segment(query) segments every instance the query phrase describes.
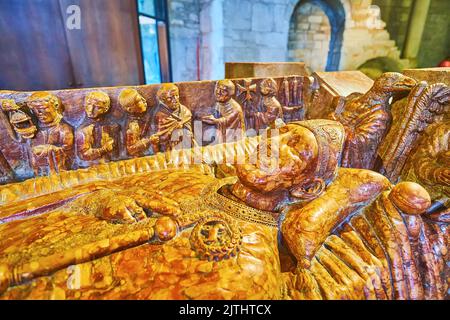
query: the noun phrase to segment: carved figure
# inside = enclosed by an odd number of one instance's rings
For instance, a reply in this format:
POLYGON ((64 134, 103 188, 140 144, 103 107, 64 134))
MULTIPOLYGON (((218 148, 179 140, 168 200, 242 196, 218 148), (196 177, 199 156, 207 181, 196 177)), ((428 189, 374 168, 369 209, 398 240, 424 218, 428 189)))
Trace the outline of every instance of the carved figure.
MULTIPOLYGON (((8 132, 13 140, 18 141, 22 139, 30 139, 34 138, 37 131, 37 127, 36 126, 29 115, 23 111, 19 105, 17 105, 15 101, 11 99, 5 99, 0 101, 0 106, 4 113, 7 113, 9 122, 11 124, 12 128, 16 134, 13 134, 9 129, 8 132)), ((5 124, 7 129, 11 128, 5 124)))
MULTIPOLYGON (((29 114, 23 111, 19 105, 12 99, 4 99, 0 101, 0 123, 2 123, 8 134, 13 141, 21 143, 25 142, 26 144, 20 147, 22 150, 24 155, 28 155, 30 145, 29 140, 35 137, 37 131, 37 127, 33 122, 29 114)), ((0 177, 4 177, 0 180, 12 181, 16 175, 3 154, 0 149, 0 177)))
MULTIPOLYGON (((373 171, 338 167, 345 135, 344 128, 335 121, 314 120, 287 124, 277 135, 261 140, 259 146, 252 149, 258 155, 264 146, 279 147, 280 163, 272 170, 263 170, 264 163, 237 165, 237 176, 219 180, 204 171, 202 166, 191 165, 188 170, 169 169, 129 175, 105 183, 95 182, 70 189, 71 201, 61 202, 68 193, 64 190, 47 195, 44 204, 42 198, 20 200, 8 204, 8 210, 19 214, 24 202, 35 208, 51 205, 52 209, 46 213, 0 225, 0 297, 4 299, 44 298, 90 299, 317 299, 443 299, 447 288, 444 272, 448 243, 447 224, 436 226, 421 215, 430 207, 430 197, 424 189, 415 183, 405 182, 393 187, 385 177, 373 171), (73 275, 83 270, 82 281, 73 275), (29 231, 25 234, 18 233, 25 228, 29 231)), ((137 165, 143 158, 130 160, 123 165, 137 165)), ((214 154, 227 145, 217 145, 214 154)), ((155 154, 148 161, 161 158, 155 154)))
POLYGON ((388 131, 391 121, 390 100, 395 94, 407 92, 413 88, 416 83, 414 79, 405 76, 399 73, 388 72, 384 74, 376 80, 372 88, 365 95, 350 95, 341 108, 338 108, 331 118, 340 122, 344 125, 346 132, 346 140, 342 160, 342 166, 347 167, 373 169, 376 159, 378 147, 388 131))
POLYGON ((192 132, 192 114, 188 108, 180 103, 179 90, 177 86, 169 83, 161 86, 157 93, 158 105, 158 109, 155 115, 156 133, 152 137, 153 148, 155 152, 163 152, 172 150, 176 147, 187 148, 192 147, 196 144, 192 132))
POLYGON ((297 77, 294 78, 291 85, 292 89, 292 101, 290 98, 290 86, 289 82, 286 77, 283 81, 282 87, 285 98, 282 100, 286 102, 286 104, 282 106, 284 117, 286 123, 296 121, 302 120, 303 116, 303 101, 302 97, 303 91, 303 84, 302 80, 299 81, 297 77))
POLYGON ((236 82, 236 87, 237 85, 238 92, 237 96, 242 102, 244 113, 245 127, 248 129, 253 129, 257 130, 256 125, 255 113, 258 112, 258 107, 255 101, 255 97, 257 90, 256 84, 252 84, 252 79, 244 79, 242 85, 236 82))
POLYGON ((284 125, 283 118, 283 111, 281 105, 276 97, 278 91, 278 87, 276 82, 271 78, 262 80, 260 87, 262 98, 262 106, 261 111, 256 112, 252 115, 254 119, 254 127, 257 132, 268 127, 272 128, 279 127, 284 125))
MULTIPOLYGON (((35 92, 27 100, 27 104, 30 109, 38 120, 38 131, 31 142, 31 162, 35 175, 39 175, 48 174, 48 172, 57 172, 70 169, 74 155, 74 139, 73 128, 63 120, 61 101, 54 95, 47 92, 35 92)), ((26 131, 33 132, 32 126, 29 127, 26 131)), ((29 122, 24 123, 29 124, 29 122)))
POLYGON ((134 89, 123 89, 119 96, 119 103, 123 110, 128 114, 126 126, 125 139, 125 143, 128 154, 134 157, 143 156, 145 152, 149 149, 152 144, 156 142, 155 137, 149 136, 151 125, 148 116, 146 113, 147 109, 147 101, 134 89))
POLYGON ((430 194, 433 200, 439 202, 449 210, 450 206, 450 148, 450 120, 441 123, 437 123, 429 127, 421 138, 419 145, 415 152, 408 161, 409 166, 402 175, 404 179, 416 181, 425 187, 430 194))
POLYGON ((117 157, 119 134, 120 127, 116 124, 110 124, 106 118, 106 115, 110 109, 110 98, 106 93, 99 91, 94 91, 87 94, 85 98, 85 111, 88 119, 88 123, 78 129, 76 135, 76 140, 78 155, 82 160, 92 163, 100 163, 109 161, 117 157))
POLYGON ((232 98, 235 93, 235 84, 230 80, 221 80, 217 82, 215 89, 215 95, 216 101, 214 115, 205 116, 201 120, 205 123, 215 125, 217 129, 216 134, 216 143, 232 142, 243 138, 245 134, 245 124, 243 112, 241 106, 232 98))

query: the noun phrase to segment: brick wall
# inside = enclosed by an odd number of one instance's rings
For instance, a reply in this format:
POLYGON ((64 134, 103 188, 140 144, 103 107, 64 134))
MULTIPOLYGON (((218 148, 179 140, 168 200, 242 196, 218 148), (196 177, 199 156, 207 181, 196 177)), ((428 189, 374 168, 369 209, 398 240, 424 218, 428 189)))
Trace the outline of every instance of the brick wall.
POLYGON ((328 56, 329 46, 331 35, 331 27, 328 18, 323 10, 314 4, 306 3, 296 10, 291 20, 289 35, 288 52, 288 59, 291 61, 309 61, 308 66, 315 71, 324 71, 326 66, 328 56))

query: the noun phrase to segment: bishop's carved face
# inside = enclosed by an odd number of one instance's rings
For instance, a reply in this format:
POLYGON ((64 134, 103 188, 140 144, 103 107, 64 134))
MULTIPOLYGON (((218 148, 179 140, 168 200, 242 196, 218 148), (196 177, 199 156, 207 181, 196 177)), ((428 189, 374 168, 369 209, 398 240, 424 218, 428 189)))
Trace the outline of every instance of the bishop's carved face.
POLYGON ((296 185, 309 181, 313 178, 315 171, 318 152, 318 143, 313 133, 307 129, 299 126, 288 125, 281 128, 278 135, 262 140, 256 151, 245 164, 236 165, 237 176, 242 184, 249 188, 261 193, 274 192, 282 190, 287 190, 296 185), (274 159, 277 160, 274 164, 274 159))

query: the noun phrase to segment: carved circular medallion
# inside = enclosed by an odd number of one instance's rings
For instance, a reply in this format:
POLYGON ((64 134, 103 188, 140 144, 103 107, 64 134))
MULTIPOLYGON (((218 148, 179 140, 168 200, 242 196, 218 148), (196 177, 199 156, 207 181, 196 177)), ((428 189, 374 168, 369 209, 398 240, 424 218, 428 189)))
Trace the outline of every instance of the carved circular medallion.
POLYGON ((219 216, 210 216, 202 219, 197 223, 192 232, 190 239, 191 245, 201 259, 206 259, 210 261, 218 261, 232 257, 233 257, 238 253, 242 238, 241 231, 236 223, 227 217, 219 216))

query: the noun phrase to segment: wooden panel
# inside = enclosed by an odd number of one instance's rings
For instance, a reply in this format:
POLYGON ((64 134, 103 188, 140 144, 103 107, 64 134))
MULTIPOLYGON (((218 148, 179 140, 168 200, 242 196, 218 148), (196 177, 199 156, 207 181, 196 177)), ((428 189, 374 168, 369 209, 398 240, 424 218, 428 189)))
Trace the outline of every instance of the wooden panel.
POLYGON ((0 41, 0 89, 21 90, 36 90, 68 88, 73 81, 72 68, 65 38, 65 27, 60 12, 59 2, 55 0, 1 0, 0 5, 0 28, 1 32, 0 41))
POLYGON ((143 74, 139 38, 136 4, 135 0, 60 0, 62 13, 66 16, 65 9, 71 5, 79 5, 81 10, 81 30, 66 30, 66 34, 74 67, 74 71, 78 87, 112 86, 121 85, 133 85, 143 83, 143 74))

